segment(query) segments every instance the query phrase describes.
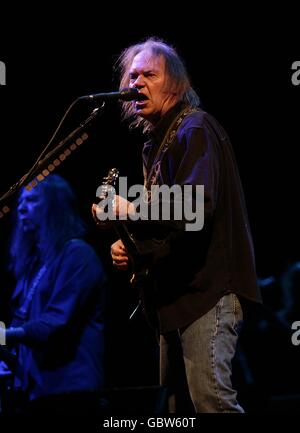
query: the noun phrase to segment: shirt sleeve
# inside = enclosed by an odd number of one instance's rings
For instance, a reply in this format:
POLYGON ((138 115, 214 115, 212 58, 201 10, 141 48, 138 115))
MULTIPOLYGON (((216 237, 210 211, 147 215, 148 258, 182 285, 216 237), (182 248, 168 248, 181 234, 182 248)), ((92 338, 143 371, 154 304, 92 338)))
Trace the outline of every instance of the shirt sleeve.
POLYGON ((213 138, 207 129, 203 126, 198 128, 194 127, 188 128, 180 138, 179 145, 185 149, 181 162, 175 176, 175 184, 181 185, 204 186, 204 210, 206 218, 211 217, 215 208, 217 198, 218 188, 219 166, 217 157, 216 144, 213 138))
POLYGON ((158 187, 162 193, 152 196, 152 202, 149 202, 145 208, 145 217, 141 222, 148 221, 165 225, 180 230, 184 228, 188 218, 191 214, 203 209, 205 218, 210 218, 214 211, 218 194, 219 165, 217 154, 217 144, 207 129, 204 127, 193 127, 185 128, 173 145, 168 150, 161 165, 161 175, 163 185, 153 185, 153 192, 158 187), (163 187, 169 187, 174 191, 170 194, 167 190, 165 195, 163 191, 163 187), (153 213, 153 207, 155 211, 156 218, 149 218, 153 213), (188 215, 187 210, 191 210, 188 215))
MULTIPOLYGON (((209 227, 216 205, 218 194, 219 171, 218 150, 219 143, 205 125, 199 127, 187 127, 179 134, 177 139, 167 152, 164 158, 162 170, 165 168, 166 173, 162 171, 163 183, 169 186, 176 185, 178 196, 169 195, 167 199, 159 198, 156 202, 160 212, 155 212, 160 216, 155 220, 144 220, 135 231, 137 248, 143 254, 168 255, 170 248, 170 243, 179 238, 187 231, 195 231, 199 232, 209 227), (163 217, 163 206, 169 207, 170 211, 169 220, 163 217), (177 215, 173 212, 177 205, 177 215), (141 241, 138 239, 141 232, 141 241), (181 218, 175 218, 179 214, 181 218)), ((151 203, 148 203, 147 215, 151 213, 151 203)))

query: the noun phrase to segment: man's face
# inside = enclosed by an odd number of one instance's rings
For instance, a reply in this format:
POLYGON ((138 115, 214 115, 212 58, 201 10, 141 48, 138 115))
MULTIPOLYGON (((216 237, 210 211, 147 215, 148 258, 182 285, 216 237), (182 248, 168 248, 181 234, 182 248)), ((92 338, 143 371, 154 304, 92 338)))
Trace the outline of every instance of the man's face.
POLYGON ((176 95, 166 90, 166 85, 167 75, 165 69, 165 60, 163 56, 155 57, 147 51, 142 51, 134 57, 129 73, 130 82, 128 86, 137 88, 139 92, 145 95, 145 100, 133 102, 135 106, 136 113, 141 117, 147 120, 154 125, 158 122, 163 115, 173 106, 176 104, 177 100, 176 95))
POLYGON ((41 194, 37 192, 37 191, 34 187, 30 192, 24 189, 19 199, 17 211, 18 211, 18 216, 24 231, 27 232, 31 232, 37 230, 40 226, 43 219, 45 206, 44 201, 41 194))

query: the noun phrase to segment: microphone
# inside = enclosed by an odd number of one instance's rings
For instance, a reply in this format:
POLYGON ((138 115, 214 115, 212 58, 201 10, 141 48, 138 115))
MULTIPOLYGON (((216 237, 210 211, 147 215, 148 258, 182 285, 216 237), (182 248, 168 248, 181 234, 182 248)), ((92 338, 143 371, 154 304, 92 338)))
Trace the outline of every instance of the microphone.
POLYGON ((124 88, 119 91, 120 92, 101 93, 93 94, 82 96, 77 99, 81 100, 98 101, 119 99, 125 101, 140 100, 145 99, 145 95, 140 94, 136 88, 124 88))

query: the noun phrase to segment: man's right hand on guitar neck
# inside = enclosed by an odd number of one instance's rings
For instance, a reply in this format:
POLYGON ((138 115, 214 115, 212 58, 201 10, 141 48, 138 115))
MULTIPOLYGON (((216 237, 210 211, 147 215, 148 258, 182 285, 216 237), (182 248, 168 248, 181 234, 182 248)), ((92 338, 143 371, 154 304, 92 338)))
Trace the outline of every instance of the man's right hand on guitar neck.
POLYGON ((127 270, 128 268, 129 263, 129 259, 127 251, 121 239, 120 239, 111 245, 111 255, 113 262, 113 264, 117 269, 122 270, 127 270))

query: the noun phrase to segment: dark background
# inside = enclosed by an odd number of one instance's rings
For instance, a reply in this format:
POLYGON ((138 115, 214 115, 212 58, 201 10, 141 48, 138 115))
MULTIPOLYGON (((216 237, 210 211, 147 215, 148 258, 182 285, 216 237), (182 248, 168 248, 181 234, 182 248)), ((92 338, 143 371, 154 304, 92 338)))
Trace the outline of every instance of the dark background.
MULTIPOLYGON (((272 275, 277 281, 288 265, 300 259, 299 246, 298 172, 299 112, 300 86, 293 86, 291 80, 293 62, 299 60, 299 51, 296 47, 296 28, 293 24, 291 10, 289 16, 279 12, 275 15, 254 11, 236 11, 223 16, 223 11, 196 14, 192 10, 164 16, 158 12, 150 16, 147 8, 141 10, 136 19, 129 10, 127 14, 80 8, 73 17, 46 8, 38 11, 20 10, 8 17, 4 13, 1 19, 0 60, 6 62, 7 86, 0 86, 0 138, 1 152, 0 195, 4 194, 31 166, 50 138, 70 103, 80 95, 118 90, 118 81, 112 67, 122 49, 148 36, 159 36, 175 46, 184 60, 194 87, 200 95, 204 109, 214 115, 229 133, 237 158, 244 187, 256 253, 257 270, 260 280, 272 275)), ((109 260, 109 247, 114 238, 113 232, 96 230, 89 211, 97 189, 109 168, 118 167, 121 174, 129 176, 129 183, 142 183, 142 174, 140 152, 143 139, 137 131, 129 133, 126 124, 121 124, 119 105, 114 102, 106 106, 102 116, 89 129, 90 138, 56 170, 71 182, 78 195, 82 213, 90 228, 89 240, 95 246, 105 265, 111 282, 108 310, 107 366, 107 384, 112 387, 145 386, 156 385, 158 376, 158 355, 155 337, 140 315, 129 323, 128 317, 136 302, 136 294, 131 292, 124 276, 114 273, 109 260)), ((6 241, 10 226, 10 215, 0 221, 1 287, 9 287, 11 282, 6 270, 6 241)), ((85 119, 90 110, 81 104, 71 112, 55 143, 66 136, 85 119)), ((266 305, 272 310, 276 303, 280 305, 280 292, 269 287, 266 296, 266 305)), ((275 331, 267 336, 270 346, 275 347, 278 343, 275 331)), ((255 351, 256 334, 250 333, 249 350, 255 351)), ((275 360, 263 359, 266 369, 272 370, 275 360)), ((268 385, 261 383, 261 387, 269 395, 268 385)), ((5 316, 4 302, 0 311, 5 316)))

